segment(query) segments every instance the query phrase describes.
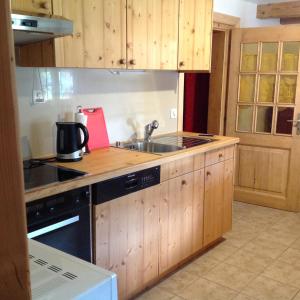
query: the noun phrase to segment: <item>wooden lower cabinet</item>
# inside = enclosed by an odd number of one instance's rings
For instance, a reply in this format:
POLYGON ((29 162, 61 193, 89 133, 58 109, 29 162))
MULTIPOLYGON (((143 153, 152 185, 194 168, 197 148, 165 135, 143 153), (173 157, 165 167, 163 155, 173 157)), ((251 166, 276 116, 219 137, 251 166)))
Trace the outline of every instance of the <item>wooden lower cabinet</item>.
POLYGON ((164 182, 162 185, 162 196, 159 207, 160 213, 160 233, 159 266, 159 273, 163 274, 186 258, 202 248, 203 232, 203 203, 204 181, 204 169, 198 171, 189 173, 164 182))
MULTIPOLYGON (((116 273, 118 277, 119 299, 130 299, 163 276, 175 268, 183 261, 218 239, 226 232, 231 229, 233 190, 234 157, 205 167, 202 158, 200 163, 187 163, 192 166, 204 166, 199 169, 195 168, 189 172, 190 168, 178 168, 178 173, 186 171, 187 173, 168 179, 168 174, 174 174, 174 172, 166 172, 163 182, 159 185, 98 205, 94 207, 94 255, 96 264, 116 273)), ((170 168, 162 168, 162 170, 170 170, 170 168)), ((195 156, 199 162, 199 156, 195 156)))
POLYGON ((161 193, 161 184, 102 204, 94 207, 94 215, 95 261, 98 266, 108 269, 117 274, 119 299, 129 299, 142 290, 153 280, 158 277, 159 209, 159 201, 161 193))
POLYGON ((226 232, 231 229, 232 210, 233 190, 233 176, 234 162, 233 158, 228 160, 211 165, 205 168, 205 185, 204 208, 204 238, 203 242, 205 247, 222 236, 226 232))

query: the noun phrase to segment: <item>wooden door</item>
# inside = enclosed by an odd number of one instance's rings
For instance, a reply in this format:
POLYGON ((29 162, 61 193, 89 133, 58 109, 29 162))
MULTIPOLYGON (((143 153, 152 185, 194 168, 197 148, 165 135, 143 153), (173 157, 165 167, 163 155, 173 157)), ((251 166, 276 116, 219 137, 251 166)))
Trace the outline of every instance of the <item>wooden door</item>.
POLYGON ((179 2, 176 0, 127 0, 127 46, 128 68, 131 69, 150 69, 173 70, 177 69, 178 30, 178 12, 179 2))
POLYGON ((212 30, 213 0, 180 0, 179 27, 179 37, 178 60, 178 70, 196 70, 209 71, 211 66, 211 52, 212 30))
POLYGON ((97 265, 110 270, 116 273, 118 277, 118 290, 120 299, 127 299, 131 298, 144 288, 153 280, 158 277, 158 271, 159 213, 160 185, 152 187, 96 206, 94 210, 95 258, 97 265))
POLYGON ((126 0, 104 0, 100 1, 92 0, 53 0, 53 10, 55 14, 65 17, 74 21, 74 32, 73 36, 69 36, 57 39, 55 39, 55 55, 57 67, 76 67, 99 68, 126 68, 126 0))
MULTIPOLYGON (((193 234, 195 233, 193 230, 193 192, 194 178, 193 172, 165 181, 162 185, 162 196, 160 200, 160 248, 159 273, 162 274, 174 266, 193 253, 193 234)), ((198 202, 194 205, 199 207, 198 202)), ((199 201, 201 201, 201 197, 199 197, 199 201)), ((201 211, 201 203, 199 208, 201 211)), ((194 226, 199 226, 198 223, 194 226)), ((201 232, 199 234, 201 237, 201 232)))
POLYGON ((23 12, 39 14, 51 15, 52 13, 52 1, 50 0, 11 0, 11 7, 14 12, 23 12))
POLYGON ((240 144, 238 148, 236 168, 235 193, 235 200, 282 209, 295 211, 300 209, 300 186, 297 179, 300 169, 300 144, 299 131, 296 126, 300 124, 291 120, 298 120, 300 111, 299 59, 300 41, 299 33, 300 27, 299 25, 265 28, 239 29, 233 30, 232 40, 230 70, 226 134, 232 136, 240 137, 240 144))
POLYGON ((209 166, 205 168, 205 185, 204 208, 204 246, 205 246, 213 242, 222 236, 223 232, 224 208, 224 162, 220 162, 209 166))

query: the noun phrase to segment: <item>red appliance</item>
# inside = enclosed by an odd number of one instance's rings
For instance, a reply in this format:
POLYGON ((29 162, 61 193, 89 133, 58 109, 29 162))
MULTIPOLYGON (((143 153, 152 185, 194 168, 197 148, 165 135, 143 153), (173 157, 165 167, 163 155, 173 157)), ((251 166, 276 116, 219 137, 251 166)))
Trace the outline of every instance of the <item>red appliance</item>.
POLYGON ((89 134, 88 149, 91 150, 96 149, 105 148, 109 147, 109 140, 103 110, 102 108, 84 108, 86 109, 82 109, 82 111, 87 117, 87 127, 89 134))

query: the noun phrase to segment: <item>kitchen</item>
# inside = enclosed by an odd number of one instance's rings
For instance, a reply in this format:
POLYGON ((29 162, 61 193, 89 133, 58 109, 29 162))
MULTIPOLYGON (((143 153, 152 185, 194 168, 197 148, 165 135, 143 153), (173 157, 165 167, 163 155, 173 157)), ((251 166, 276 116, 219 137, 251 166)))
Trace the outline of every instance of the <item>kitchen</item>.
MULTIPOLYGON (((0 90, 2 102, 0 133, 6 143, 0 147, 2 157, 1 172, 3 206, 1 220, 3 239, 8 242, 2 247, 3 267, 0 294, 2 299, 23 299, 48 297, 66 299, 282 299, 297 299, 299 295, 299 208, 297 179, 298 161, 297 119, 299 47, 297 25, 279 26, 291 22, 297 23, 298 1, 282 3, 272 6, 256 5, 275 1, 233 1, 230 5, 214 0, 214 14, 211 1, 161 1, 161 6, 149 1, 56 1, 12 1, 13 12, 26 12, 44 18, 52 14, 71 20, 74 27, 72 35, 33 43, 17 43, 14 50, 11 40, 11 18, 7 0, 1 3, 1 45, 0 54, 2 70, 0 90), (185 126, 188 81, 185 72, 199 77, 210 72, 211 80, 221 92, 213 108, 223 112, 218 132, 192 133, 185 126), (223 31, 228 41, 231 33, 230 65, 222 70, 221 80, 213 80, 217 71, 213 45, 211 53, 212 24, 215 31, 223 31), (42 275, 51 274, 48 287, 42 275), (85 125, 80 127, 75 121, 75 114, 85 125), (97 131, 93 130, 92 121, 95 116, 97 131), (82 156, 82 147, 91 152, 82 156), (189 28, 192 17, 195 28, 189 28), (66 260, 65 264, 59 265, 58 260, 66 260), (85 132, 88 127, 89 143, 85 132)), ((34 26, 36 22, 27 20, 25 25, 34 26)), ((19 21, 12 16, 15 26, 19 21)), ((39 34, 28 34, 34 39, 39 34)))

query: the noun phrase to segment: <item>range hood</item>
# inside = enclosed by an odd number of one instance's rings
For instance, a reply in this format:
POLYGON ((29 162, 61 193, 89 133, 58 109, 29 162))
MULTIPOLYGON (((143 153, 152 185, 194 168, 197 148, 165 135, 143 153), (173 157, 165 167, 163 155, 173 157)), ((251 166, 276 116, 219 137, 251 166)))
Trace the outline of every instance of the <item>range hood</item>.
POLYGON ((11 14, 12 24, 12 28, 14 32, 14 37, 15 45, 27 44, 31 43, 64 36, 73 34, 73 21, 57 17, 43 17, 35 16, 20 14, 11 14))

